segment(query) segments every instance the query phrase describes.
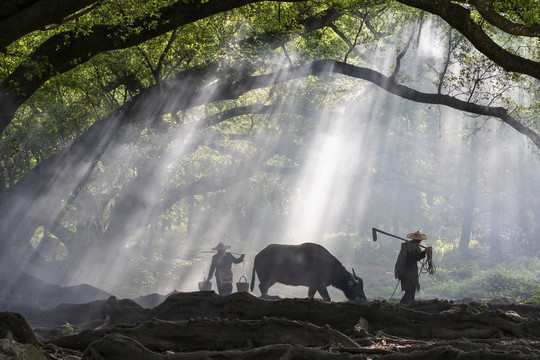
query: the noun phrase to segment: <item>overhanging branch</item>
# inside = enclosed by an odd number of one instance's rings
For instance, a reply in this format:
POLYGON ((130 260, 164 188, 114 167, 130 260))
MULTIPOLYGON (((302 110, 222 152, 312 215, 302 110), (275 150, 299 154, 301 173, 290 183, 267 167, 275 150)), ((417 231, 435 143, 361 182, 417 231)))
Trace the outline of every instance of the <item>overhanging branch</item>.
POLYGON ((526 25, 515 22, 505 17, 493 9, 491 5, 491 1, 481 0, 470 0, 469 2, 473 5, 483 18, 489 22, 492 25, 509 34, 517 36, 540 37, 540 27, 538 24, 526 25))
MULTIPOLYGON (((320 60, 300 66, 280 70, 274 73, 246 78, 234 84, 221 85, 220 91, 216 92, 227 98, 235 98, 246 92, 246 88, 253 89, 269 86, 273 84, 306 77, 311 75, 316 76, 329 72, 342 74, 354 78, 366 80, 395 95, 415 102, 447 106, 451 108, 473 114, 497 118, 529 138, 536 146, 540 149, 540 136, 533 130, 524 125, 517 119, 510 115, 506 109, 502 107, 487 106, 464 101, 454 97, 437 93, 429 93, 421 92, 397 83, 390 78, 374 70, 332 60, 320 60)), ((215 87, 220 87, 218 83, 215 87)))
POLYGON ((483 28, 472 19, 470 10, 449 0, 397 0, 402 4, 424 10, 440 17, 450 25, 464 35, 471 43, 476 48, 488 58, 509 72, 513 72, 525 74, 540 80, 540 63, 522 57, 508 51, 493 41, 483 28))
MULTIPOLYGON (((263 0, 209 0, 203 3, 196 1, 179 1, 164 7, 157 12, 134 20, 128 28, 125 24, 113 25, 96 25, 87 32, 81 34, 75 31, 66 31, 52 36, 38 47, 27 60, 17 67, 0 85, 0 134, 8 126, 18 108, 49 79, 58 74, 66 72, 87 61, 96 55, 103 52, 131 47, 183 26, 211 16, 220 13, 254 3, 260 2, 263 0), (159 20, 156 26, 146 26, 153 23, 159 20), (143 29, 137 32, 132 29, 143 29)), ((306 0, 281 0, 285 2, 300 2, 306 0)))
POLYGON ((327 73, 338 73, 352 78, 356 78, 368 81, 395 95, 415 102, 422 103, 447 106, 454 109, 478 115, 497 118, 529 138, 536 146, 540 149, 540 136, 533 130, 524 125, 517 119, 510 115, 506 108, 482 105, 461 100, 455 97, 438 93, 427 93, 418 91, 396 82, 392 79, 374 70, 333 60, 326 59, 316 61, 299 66, 284 68, 272 73, 256 76, 245 77, 233 83, 220 81, 194 92, 188 104, 185 98, 179 99, 175 102, 170 103, 168 111, 180 110, 189 107, 202 105, 216 101, 237 99, 249 91, 272 86, 281 83, 310 76, 317 76, 327 73), (197 96, 203 92, 214 95, 210 97, 197 96))

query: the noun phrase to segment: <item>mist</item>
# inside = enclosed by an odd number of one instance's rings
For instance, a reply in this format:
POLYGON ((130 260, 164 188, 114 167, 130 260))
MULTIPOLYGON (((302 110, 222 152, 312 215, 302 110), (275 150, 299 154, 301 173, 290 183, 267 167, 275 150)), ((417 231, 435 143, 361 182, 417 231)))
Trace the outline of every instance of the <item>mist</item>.
MULTIPOLYGON (((401 244, 398 239, 382 236, 374 243, 370 230, 374 227, 402 237, 418 230, 430 237, 425 243, 433 247, 438 271, 445 276, 462 259, 478 259, 485 267, 540 253, 537 225, 539 184, 536 178, 540 168, 538 154, 524 137, 494 119, 475 117, 443 107, 415 103, 398 98, 366 82, 331 74, 316 79, 294 80, 248 94, 237 100, 237 105, 272 104, 272 110, 253 115, 240 115, 211 125, 208 119, 219 116, 227 104, 203 105, 160 117, 162 129, 138 122, 105 146, 87 181, 68 208, 58 209, 55 218, 73 225, 76 236, 96 245, 82 256, 76 270, 57 278, 65 285, 87 283, 121 297, 133 297, 154 293, 166 294, 175 291, 198 291, 198 282, 207 277, 213 247, 220 241, 230 245, 233 253, 246 254, 246 262, 233 266, 235 283, 244 275, 251 282, 254 255, 271 243, 298 244, 311 241, 322 245, 363 279, 367 299, 389 298, 396 283, 392 270, 401 244), (286 115, 292 105, 314 110, 305 115, 286 115), (94 229, 99 228, 103 235, 96 239, 94 229)), ((436 93, 436 70, 443 57, 444 39, 428 24, 400 65, 403 83, 413 79, 415 88, 436 93)), ((369 66, 387 74, 402 43, 374 47, 369 66)), ((36 229, 31 243, 50 261, 61 261, 67 250, 56 242, 51 253, 46 253, 43 229, 36 229)), ((269 293, 289 297, 306 297, 308 288, 274 285, 269 293)), ((422 289, 417 298, 445 296, 432 290, 437 284, 437 276, 421 276, 422 289)), ((87 171, 82 171, 67 183, 50 187, 72 193, 87 171)), ((170 104, 159 104, 164 108, 174 108, 173 101, 189 96, 190 88, 170 94, 170 104)), ((192 102, 206 104, 216 95, 210 92, 192 102)), ((341 292, 329 288, 333 301, 345 300, 341 292)), ((209 86, 218 80, 206 79, 209 86)))

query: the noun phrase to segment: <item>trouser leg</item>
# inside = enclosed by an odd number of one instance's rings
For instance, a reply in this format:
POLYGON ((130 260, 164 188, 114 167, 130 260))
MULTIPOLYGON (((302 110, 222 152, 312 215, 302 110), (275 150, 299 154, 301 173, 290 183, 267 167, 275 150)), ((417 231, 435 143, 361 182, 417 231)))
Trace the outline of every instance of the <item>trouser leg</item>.
POLYGON ((400 302, 402 304, 407 304, 414 300, 415 298, 415 290, 405 290, 405 293, 400 302))
POLYGON ((218 291, 220 295, 228 295, 232 293, 232 284, 228 283, 222 284, 224 283, 218 283, 218 291))

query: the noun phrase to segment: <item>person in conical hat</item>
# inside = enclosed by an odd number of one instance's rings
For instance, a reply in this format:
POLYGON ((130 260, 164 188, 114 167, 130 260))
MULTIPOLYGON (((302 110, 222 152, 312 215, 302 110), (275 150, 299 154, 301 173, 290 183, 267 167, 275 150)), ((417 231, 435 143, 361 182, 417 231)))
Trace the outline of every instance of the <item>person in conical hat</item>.
POLYGON ((403 243, 395 265, 395 277, 400 280, 402 289, 405 293, 400 302, 402 304, 407 304, 414 300, 416 291, 420 290, 418 267, 417 262, 426 256, 426 252, 431 251, 431 247, 427 247, 424 251, 420 246, 421 241, 428 239, 428 236, 417 231, 417 232, 407 234, 407 238, 412 239, 403 243))
POLYGON ((231 246, 225 244, 220 241, 218 245, 210 250, 220 251, 223 251, 231 248, 231 246))
POLYGON ((208 281, 210 281, 215 273, 218 292, 221 295, 229 295, 232 291, 233 276, 232 269, 232 263, 238 264, 244 260, 244 253, 238 259, 226 250, 232 247, 219 241, 219 244, 211 249, 218 252, 212 257, 212 262, 210 266, 208 277, 208 281))

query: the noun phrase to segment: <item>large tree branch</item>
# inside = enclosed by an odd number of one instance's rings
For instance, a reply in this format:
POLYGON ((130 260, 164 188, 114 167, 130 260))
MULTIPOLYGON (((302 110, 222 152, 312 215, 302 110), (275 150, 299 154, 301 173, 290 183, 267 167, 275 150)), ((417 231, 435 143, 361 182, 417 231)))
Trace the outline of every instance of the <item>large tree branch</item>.
POLYGON ((0 49, 4 48, 21 37, 33 31, 41 29, 50 24, 60 23, 63 19, 88 6, 102 0, 41 0, 21 9, 16 9, 6 17, 0 20, 0 34, 3 34, 0 38, 0 49))
MULTIPOLYGON (((219 82, 200 90, 213 95, 209 97, 198 96, 200 92, 196 92, 188 99, 191 107, 214 101, 237 99, 248 91, 268 87, 272 85, 310 76, 317 76, 327 72, 339 73, 351 77, 366 80, 399 97, 421 103, 444 105, 454 109, 478 115, 498 118, 529 138, 536 146, 540 149, 540 137, 536 132, 522 124, 519 120, 511 116, 505 108, 482 105, 461 100, 451 96, 438 93, 429 93, 421 92, 397 83, 392 79, 374 70, 332 60, 319 60, 299 66, 285 68, 269 74, 245 77, 233 83, 219 82)), ((186 98, 182 97, 173 102, 168 99, 168 111, 181 110, 186 104, 186 98)))
MULTIPOLYGON (((540 137, 536 132, 519 122, 519 120, 510 115, 506 109, 502 107, 487 106, 464 101, 454 97, 437 93, 426 93, 418 91, 397 83, 382 74, 370 69, 357 67, 347 64, 331 61, 325 66, 331 66, 333 72, 341 73, 345 75, 370 81, 376 85, 393 94, 406 99, 421 103, 444 105, 454 109, 463 111, 474 114, 497 118, 529 138, 539 149, 540 147, 540 137)), ((321 60, 321 67, 326 62, 329 60, 321 60)))
POLYGON ((500 46, 488 36, 481 26, 472 19, 470 10, 449 0, 397 0, 406 5, 427 11, 440 17, 450 25, 464 35, 471 43, 474 46, 487 57, 507 71, 525 74, 535 78, 540 79, 540 63, 522 57, 514 54, 500 46))
MULTIPOLYGON (((15 112, 45 81, 58 74, 66 72, 87 61, 97 54, 102 52, 134 46, 182 26, 223 12, 263 0, 209 0, 204 3, 197 1, 179 1, 163 8, 155 14, 137 19, 127 28, 124 24, 115 26, 97 25, 89 31, 82 34, 72 31, 64 32, 51 37, 35 50, 28 60, 19 66, 5 79, 0 87, 0 134, 11 121, 15 112)), ((298 2, 306 0, 284 0, 288 2, 298 2)))
POLYGON ((491 1, 481 0, 470 0, 469 3, 473 5, 483 18, 492 25, 509 34, 519 36, 536 37, 540 37, 540 27, 538 24, 526 25, 514 22, 493 9, 491 5, 491 1))
POLYGON ((0 2, 0 21, 9 17, 13 15, 27 7, 31 6, 41 0, 5 0, 0 2))

